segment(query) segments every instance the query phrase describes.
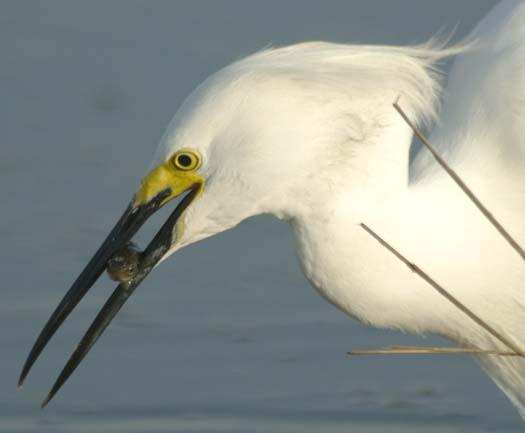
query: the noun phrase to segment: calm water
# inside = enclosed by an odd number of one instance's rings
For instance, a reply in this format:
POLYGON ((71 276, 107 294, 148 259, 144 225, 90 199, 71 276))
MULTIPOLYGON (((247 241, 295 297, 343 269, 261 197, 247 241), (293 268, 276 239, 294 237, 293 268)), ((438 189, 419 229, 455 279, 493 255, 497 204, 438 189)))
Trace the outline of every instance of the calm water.
POLYGON ((160 136, 182 98, 213 70, 261 47, 315 39, 377 43, 408 43, 421 41, 440 29, 458 26, 457 37, 465 34, 491 6, 492 1, 436 2, 404 1, 259 2, 89 1, 0 1, 0 153, 1 229, 0 272, 2 276, 0 314, 0 432, 99 432, 103 433, 182 432, 326 432, 451 432, 522 431, 522 424, 508 402, 470 359, 457 357, 406 357, 349 359, 345 354, 348 349, 378 347, 389 344, 433 344, 442 342, 371 329, 352 321, 320 298, 300 273, 287 225, 269 218, 255 218, 229 232, 180 252, 162 265, 144 283, 62 391, 44 412, 38 407, 75 344, 115 285, 104 277, 53 339, 21 391, 16 389, 16 379, 27 352, 50 313, 123 210, 147 166, 160 136))

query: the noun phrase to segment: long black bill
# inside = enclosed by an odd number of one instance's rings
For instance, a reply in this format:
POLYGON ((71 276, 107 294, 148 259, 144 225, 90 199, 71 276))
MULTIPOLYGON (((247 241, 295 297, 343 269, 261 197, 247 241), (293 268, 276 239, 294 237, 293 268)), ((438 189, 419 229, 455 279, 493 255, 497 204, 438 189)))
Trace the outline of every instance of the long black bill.
MULTIPOLYGON (((129 241, 149 217, 160 208, 165 199, 172 193, 168 188, 161 192, 147 204, 134 209, 130 205, 99 249, 64 297, 44 327, 33 347, 26 361, 18 385, 22 384, 33 364, 56 331, 96 281, 104 270, 108 261, 125 243, 129 241)), ((141 256, 138 272, 130 282, 118 286, 103 307, 82 339, 77 348, 67 363, 42 406, 47 404, 69 377, 92 347, 128 298, 169 249, 173 242, 173 229, 179 217, 194 198, 198 190, 198 186, 191 187, 148 246, 141 256)))

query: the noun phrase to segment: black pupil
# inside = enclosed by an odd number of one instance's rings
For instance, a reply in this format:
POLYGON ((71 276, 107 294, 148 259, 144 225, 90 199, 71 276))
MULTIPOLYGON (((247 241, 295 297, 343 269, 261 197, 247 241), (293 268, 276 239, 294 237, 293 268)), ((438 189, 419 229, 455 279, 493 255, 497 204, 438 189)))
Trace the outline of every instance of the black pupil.
POLYGON ((177 158, 177 160, 178 164, 182 167, 190 167, 192 164, 192 159, 190 156, 186 155, 179 155, 177 158))

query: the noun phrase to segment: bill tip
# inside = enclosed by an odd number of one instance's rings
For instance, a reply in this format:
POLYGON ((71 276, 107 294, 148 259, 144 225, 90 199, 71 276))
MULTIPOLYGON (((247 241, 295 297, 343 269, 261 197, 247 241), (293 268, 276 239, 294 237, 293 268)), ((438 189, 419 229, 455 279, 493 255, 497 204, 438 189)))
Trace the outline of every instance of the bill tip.
POLYGON ((48 395, 45 400, 41 403, 41 409, 44 409, 47 405, 51 399, 53 397, 50 395, 48 395))
POLYGON ((26 376, 25 374, 21 374, 19 378, 17 383, 17 387, 20 388, 23 386, 26 376))

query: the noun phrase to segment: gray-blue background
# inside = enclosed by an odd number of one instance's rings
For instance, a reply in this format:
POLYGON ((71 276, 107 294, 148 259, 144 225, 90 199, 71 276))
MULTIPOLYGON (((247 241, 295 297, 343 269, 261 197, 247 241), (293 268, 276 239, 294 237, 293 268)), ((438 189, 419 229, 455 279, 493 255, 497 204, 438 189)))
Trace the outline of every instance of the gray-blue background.
MULTIPOLYGON (((182 99, 206 76, 229 62, 270 44, 279 45, 315 39, 344 42, 403 44, 421 42, 439 30, 457 27, 456 40, 465 35, 495 2, 491 1, 191 1, 0 1, 0 282, 0 432, 21 432, 325 432, 440 432, 521 431, 521 421, 503 396, 470 359, 455 357, 405 357, 348 359, 344 354, 349 349, 408 343, 418 344, 436 341, 371 329, 351 320, 321 299, 300 273, 287 225, 268 218, 254 218, 232 231, 190 247, 170 259, 147 279, 70 381, 44 412, 38 406, 66 359, 114 285, 104 278, 73 314, 40 359, 22 391, 16 390, 16 379, 25 356, 49 314, 120 215, 149 164, 150 158, 164 129, 182 99)), ((157 217, 149 227, 151 232, 163 217, 157 217)))

